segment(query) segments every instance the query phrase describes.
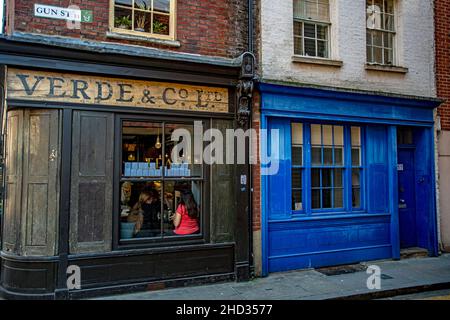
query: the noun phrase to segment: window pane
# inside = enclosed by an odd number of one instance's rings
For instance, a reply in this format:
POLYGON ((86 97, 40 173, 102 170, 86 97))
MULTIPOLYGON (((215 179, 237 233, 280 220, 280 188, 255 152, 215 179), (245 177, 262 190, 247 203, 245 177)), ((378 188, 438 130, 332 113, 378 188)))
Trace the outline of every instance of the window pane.
POLYGON ((315 28, 316 26, 315 24, 305 23, 304 24, 304 35, 305 37, 314 38, 316 37, 316 32, 315 28))
POLYGON ((344 207, 343 202, 343 189, 335 189, 334 192, 334 208, 342 208, 344 207))
POLYGON ((322 156, 321 158, 322 152, 321 154, 322 148, 320 147, 312 147, 312 165, 321 165, 322 163, 322 156))
POLYGON ((292 144, 297 145, 302 145, 303 143, 303 124, 299 123, 292 123, 292 144))
POLYGON ((300 190, 294 190, 292 194, 292 210, 299 211, 303 210, 302 197, 302 191, 300 190))
POLYGON ((332 187, 332 174, 333 170, 331 169, 322 169, 322 187, 332 187))
POLYGON ((303 46, 303 39, 300 37, 294 37, 294 54, 299 55, 304 55, 303 46))
POLYGON ((391 33, 385 32, 383 38, 383 44, 384 48, 392 49, 393 47, 393 34, 391 33))
POLYGON ((140 10, 151 11, 151 0, 134 0, 135 8, 140 10))
POLYGON ((169 31, 170 25, 170 19, 169 15, 165 15, 153 14, 153 33, 158 34, 165 35, 169 35, 170 33, 170 29, 169 31))
POLYGON ((302 22, 294 21, 294 35, 301 36, 303 36, 302 27, 302 22))
POLYGON ((130 10, 118 7, 115 7, 114 10, 115 10, 114 17, 114 27, 117 28, 128 30, 132 30, 132 11, 130 10))
POLYGON ((317 25, 317 38, 323 40, 327 40, 328 36, 328 27, 326 26, 321 25, 317 25))
POLYGON ((306 56, 316 56, 316 41, 313 39, 306 39, 305 37, 304 42, 304 52, 306 56))
POLYGON ((151 13, 143 12, 139 11, 135 11, 134 26, 134 30, 140 32, 146 32, 148 33, 152 31, 151 28, 151 13))
POLYGON ((343 169, 334 169, 334 187, 337 188, 342 188, 344 186, 343 183, 343 169))
POLYGON ((375 62, 373 60, 372 50, 372 47, 371 46, 367 46, 367 62, 371 63, 375 62))
POLYGON ((165 13, 170 13, 170 0, 153 0, 153 6, 154 6, 153 10, 165 13))
POLYGON ((343 127, 341 126, 334 126, 334 145, 337 146, 343 146, 344 144, 344 140, 343 127))
POLYGON ((320 169, 313 169, 311 170, 312 182, 312 187, 315 188, 319 188, 320 186, 320 169))
POLYGON ((383 64, 383 52, 382 48, 376 47, 374 47, 373 50, 373 62, 376 63, 383 64))
POLYGON ((355 166, 360 166, 361 164, 361 155, 360 148, 352 148, 352 165, 355 166))
POLYGON ((322 41, 318 40, 317 42, 318 50, 317 56, 323 58, 327 58, 328 56, 328 42, 326 41, 322 41))
POLYGON ((361 146, 361 131, 360 127, 351 127, 351 138, 352 146, 361 146))
POLYGON ((395 31, 394 22, 394 15, 386 14, 384 14, 384 29, 391 31, 395 31))
POLYGON ((360 190, 359 188, 353 188, 352 191, 352 207, 355 208, 359 208, 361 207, 360 190))
POLYGON ((312 190, 312 209, 319 209, 321 208, 320 199, 320 194, 321 194, 320 190, 312 190))
POLYGON ((394 1, 392 0, 384 0, 384 11, 387 13, 393 14, 394 12, 394 1))
POLYGON ((324 189, 322 192, 322 197, 323 195, 322 202, 322 208, 326 209, 327 208, 332 208, 332 190, 330 189, 324 189))
POLYGON ((194 136, 194 126, 185 124, 174 124, 166 123, 165 126, 165 161, 167 164, 164 172, 165 176, 172 177, 189 177, 193 176, 198 177, 202 177, 202 164, 201 159, 194 159, 194 146, 189 145, 189 141, 192 141, 194 136), (176 129, 180 134, 180 138, 176 141, 172 141, 172 135, 176 129))
POLYGON ((352 186, 355 187, 359 187, 360 185, 360 169, 353 169, 352 172, 352 186))
POLYGON ((292 188, 297 189, 301 189, 302 187, 302 169, 293 169, 292 172, 292 188))
POLYGON ((329 1, 327 0, 319 0, 318 3, 318 19, 316 20, 323 21, 328 21, 330 20, 329 15, 329 1))
POLYGON ((122 139, 122 144, 123 176, 130 177, 139 177, 162 176, 163 166, 162 144, 163 140, 162 133, 162 123, 138 122, 124 121, 122 130, 123 134, 122 139))
POLYGON ((335 165, 340 166, 344 165, 344 157, 343 148, 335 148, 335 165))
POLYGON ((390 65, 394 64, 393 63, 393 51, 391 50, 385 49, 384 52, 384 63, 390 65))
POLYGON ((304 0, 294 0, 294 18, 304 18, 305 16, 305 4, 304 0))
POLYGON ((383 32, 377 31, 372 31, 372 44, 373 46, 377 46, 381 47, 383 44, 383 32))
POLYGON ((133 0, 115 0, 115 4, 120 6, 129 7, 131 10, 133 0))
POLYGON ((333 127, 328 125, 324 125, 323 128, 323 145, 330 146, 334 145, 333 144, 332 136, 333 132, 333 127))
POLYGON ((195 181, 165 181, 162 222, 163 228, 163 237, 169 237, 173 236, 180 237, 201 233, 201 203, 202 187, 201 182, 195 181))
POLYGON ((292 147, 292 165, 297 166, 302 166, 303 164, 303 148, 301 147, 292 147))
POLYGON ((324 165, 332 165, 333 163, 333 148, 329 147, 324 147, 323 150, 323 155, 324 165))
POLYGON ((121 224, 120 226, 121 240, 136 238, 150 238, 161 237, 161 200, 160 196, 162 184, 162 181, 153 181, 151 182, 143 182, 137 183, 125 182, 121 184, 121 211, 120 218, 121 224))
POLYGON ((320 145, 322 144, 321 133, 321 125, 311 125, 311 143, 314 145, 320 145))

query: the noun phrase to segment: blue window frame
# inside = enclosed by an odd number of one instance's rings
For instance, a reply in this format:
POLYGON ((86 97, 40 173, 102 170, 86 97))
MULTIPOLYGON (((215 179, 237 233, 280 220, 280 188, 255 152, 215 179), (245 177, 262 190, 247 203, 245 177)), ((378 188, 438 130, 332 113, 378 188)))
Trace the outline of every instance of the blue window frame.
POLYGON ((363 128, 360 126, 291 122, 291 161, 292 211, 297 214, 313 214, 360 211, 364 209, 363 193, 364 187, 364 175, 363 128))

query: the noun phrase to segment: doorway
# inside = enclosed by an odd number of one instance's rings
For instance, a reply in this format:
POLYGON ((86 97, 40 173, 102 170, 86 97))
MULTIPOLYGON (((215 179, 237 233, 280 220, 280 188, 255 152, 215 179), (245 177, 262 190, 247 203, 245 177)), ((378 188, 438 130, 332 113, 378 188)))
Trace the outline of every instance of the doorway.
POLYGON ((399 198, 399 214, 400 236, 400 245, 401 249, 416 247, 418 246, 417 239, 416 195, 415 160, 415 148, 409 147, 410 148, 402 147, 398 151, 398 176, 399 198))

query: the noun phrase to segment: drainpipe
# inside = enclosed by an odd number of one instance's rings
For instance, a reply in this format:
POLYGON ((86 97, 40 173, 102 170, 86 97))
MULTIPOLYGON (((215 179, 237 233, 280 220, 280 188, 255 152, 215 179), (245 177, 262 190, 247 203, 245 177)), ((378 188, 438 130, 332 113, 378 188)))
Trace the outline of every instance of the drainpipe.
MULTIPOLYGON (((253 277, 254 273, 254 263, 253 240, 253 202, 252 204, 253 196, 253 185, 252 166, 249 162, 249 170, 248 174, 249 180, 249 198, 248 202, 249 206, 249 228, 249 257, 250 277, 253 277)), ((253 0, 248 0, 248 51, 252 54, 254 53, 253 38, 253 0)), ((252 119, 253 115, 250 113, 249 126, 250 131, 252 128, 252 119)), ((252 98, 250 109, 251 113, 253 106, 253 99, 252 98)), ((251 142, 250 140, 250 147, 252 150, 251 142)))

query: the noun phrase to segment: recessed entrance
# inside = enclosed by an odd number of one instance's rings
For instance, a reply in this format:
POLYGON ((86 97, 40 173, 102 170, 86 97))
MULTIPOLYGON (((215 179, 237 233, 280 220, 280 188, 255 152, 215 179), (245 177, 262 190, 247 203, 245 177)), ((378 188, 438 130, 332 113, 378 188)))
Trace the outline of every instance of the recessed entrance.
POLYGON ((424 129, 405 127, 399 127, 397 131, 398 153, 398 203, 400 248, 410 250, 424 248, 429 249, 428 239, 429 235, 427 228, 429 217, 429 208, 425 206, 430 200, 428 190, 431 183, 431 177, 423 161, 428 157, 427 150, 423 150, 422 147, 424 136, 424 129))

